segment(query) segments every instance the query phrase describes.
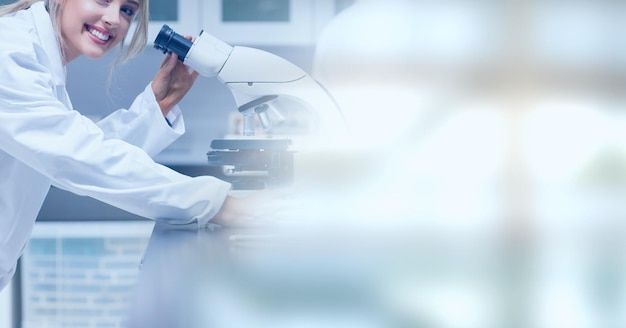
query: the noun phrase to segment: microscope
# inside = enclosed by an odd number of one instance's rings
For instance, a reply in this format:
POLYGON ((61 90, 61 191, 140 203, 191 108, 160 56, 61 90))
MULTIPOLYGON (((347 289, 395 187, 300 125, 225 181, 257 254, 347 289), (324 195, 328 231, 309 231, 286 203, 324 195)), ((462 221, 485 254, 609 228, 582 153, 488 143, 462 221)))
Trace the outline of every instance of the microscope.
POLYGON ((307 146, 322 147, 343 142, 347 134, 347 125, 338 106, 328 91, 308 74, 292 63, 276 55, 259 49, 239 46, 232 46, 203 31, 192 41, 176 33, 169 26, 164 25, 154 41, 154 47, 166 53, 175 53, 181 61, 204 77, 210 78, 215 77, 231 91, 239 112, 242 116, 242 136, 238 138, 212 140, 211 149, 207 154, 209 166, 226 166, 229 178, 235 190, 254 190, 289 184, 293 178, 293 155, 298 149, 294 149, 292 139, 263 138, 255 137, 257 122, 265 129, 269 129, 285 120, 285 115, 280 111, 296 104, 304 108, 312 115, 311 129, 307 146))

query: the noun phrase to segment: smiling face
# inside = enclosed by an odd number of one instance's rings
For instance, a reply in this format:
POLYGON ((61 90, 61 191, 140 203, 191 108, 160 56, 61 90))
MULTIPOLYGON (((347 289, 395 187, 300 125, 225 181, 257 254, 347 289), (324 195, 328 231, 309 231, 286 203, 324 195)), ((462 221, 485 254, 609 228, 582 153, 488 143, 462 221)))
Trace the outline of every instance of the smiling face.
POLYGON ((64 57, 66 63, 82 55, 94 59, 102 57, 106 52, 112 49, 124 39, 129 29, 131 23, 140 6, 139 0, 66 0, 63 9, 60 23, 62 36, 65 44, 64 57))

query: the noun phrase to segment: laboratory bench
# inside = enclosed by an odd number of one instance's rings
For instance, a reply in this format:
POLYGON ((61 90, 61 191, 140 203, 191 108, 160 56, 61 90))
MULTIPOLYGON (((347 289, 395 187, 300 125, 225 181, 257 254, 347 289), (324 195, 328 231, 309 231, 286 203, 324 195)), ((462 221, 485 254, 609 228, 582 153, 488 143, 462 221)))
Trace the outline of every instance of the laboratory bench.
POLYGON ((134 290, 127 327, 254 327, 400 327, 390 321, 398 319, 385 312, 376 295, 373 277, 364 258, 350 257, 329 238, 318 240, 300 230, 286 229, 196 229, 193 225, 188 227, 156 223, 142 262, 137 285, 134 290))
POLYGON ((142 259, 137 283, 133 288, 127 327, 179 327, 202 328, 207 327, 266 328, 316 327, 341 328, 470 327, 499 327, 510 303, 505 299, 517 282, 507 253, 496 247, 490 241, 460 238, 454 242, 439 235, 417 235, 414 231, 383 227, 376 231, 329 224, 324 218, 321 223, 280 221, 249 229, 228 229, 213 227, 197 230, 194 225, 184 226, 156 223, 142 259), (450 322, 469 321, 467 325, 450 325, 450 322), (456 319, 450 311, 460 311, 456 319))
POLYGON ((604 248, 608 240, 595 244, 595 254, 581 237, 564 240, 535 240, 524 245, 524 241, 499 229, 491 233, 461 229, 438 229, 434 221, 426 225, 394 225, 392 217, 381 217, 378 223, 331 216, 334 210, 329 211, 315 223, 297 217, 247 229, 227 229, 215 226, 199 229, 194 225, 176 225, 147 221, 114 221, 114 237, 86 239, 90 235, 106 234, 107 228, 102 222, 73 222, 68 226, 58 222, 39 222, 22 264, 29 265, 34 259, 44 265, 42 272, 22 271, 22 277, 36 281, 24 289, 27 300, 36 302, 25 308, 25 318, 32 314, 43 316, 43 320, 20 327, 39 327, 75 316, 74 326, 102 327, 115 317, 114 327, 234 327, 238 328, 325 327, 393 328, 416 327, 502 327, 515 320, 519 327, 531 327, 533 320, 562 320, 556 311, 560 307, 582 306, 582 311, 570 315, 582 318, 612 311, 611 304, 619 305, 619 290, 606 289, 623 281, 623 268, 619 250, 625 243, 617 230, 611 240, 619 248, 604 248), (62 235, 71 237, 71 230, 81 230, 81 238, 59 238, 51 240, 40 232, 46 224, 65 225, 54 229, 62 235), (52 274, 54 279, 80 274, 91 284, 68 281, 53 288, 43 282, 52 274), (67 307, 44 307, 50 298, 76 299, 67 307), (49 258, 62 246, 67 246, 62 261, 49 258))
MULTIPOLYGON (((494 300, 483 295, 498 294, 503 278, 501 255, 490 239, 464 232, 454 237, 424 226, 407 226, 407 221, 421 222, 411 217, 397 219, 384 200, 358 197, 353 201, 342 201, 339 195, 346 191, 339 187, 359 179, 342 176, 342 179, 316 176, 316 180, 331 181, 318 187, 325 192, 310 197, 296 193, 295 206, 282 215, 254 228, 230 229, 214 226, 198 230, 196 225, 174 225, 144 220, 87 198, 67 200, 74 195, 53 189, 47 200, 63 207, 53 208, 45 206, 22 262, 23 328, 38 327, 51 323, 64 323, 89 327, 100 327, 107 324, 118 327, 255 327, 352 327, 367 328, 438 327, 437 321, 450 315, 442 312, 458 299, 472 301, 472 314, 492 307, 494 300)), ((211 174, 206 167, 176 167, 179 172, 190 175, 211 174)), ((492 319, 491 312, 474 320, 484 323, 481 327, 496 327, 483 319, 492 319)), ((402 196, 386 190, 388 196, 399 200, 402 196)))
MULTIPOLYGON (((623 207, 605 193, 591 193, 557 190, 541 195, 541 212, 525 218, 492 207, 478 208, 479 201, 497 199, 497 190, 472 188, 472 192, 458 192, 456 184, 450 195, 411 185, 411 189, 358 189, 352 198, 340 196, 342 189, 322 183, 324 192, 311 197, 295 193, 296 209, 251 229, 228 229, 216 226, 199 229, 194 225, 174 225, 131 218, 125 213, 102 211, 97 215, 105 220, 72 221, 77 227, 58 221, 60 211, 44 211, 22 262, 22 289, 25 300, 33 303, 24 307, 24 318, 40 315, 41 321, 21 327, 39 327, 77 314, 73 326, 103 327, 110 323, 112 327, 255 327, 357 327, 361 328, 448 327, 507 327, 514 321, 516 327, 556 327, 565 320, 596 322, 599 327, 624 325, 600 325, 606 314, 623 314, 624 258, 623 207), (58 225, 55 239, 42 232, 46 224, 58 225), (70 302, 63 308, 47 302, 53 298, 70 302), (82 274, 83 281, 58 281, 62 276, 74 278, 82 274), (34 263, 42 265, 42 271, 23 270, 34 263), (85 240, 85 231, 98 238, 85 240), (527 222, 529 226, 515 225, 511 222, 527 222), (561 310, 569 310, 567 318, 560 315, 561 310), (570 212, 564 212, 564 204, 570 204, 570 212), (53 286, 50 280, 67 284, 53 286)), ((78 218, 84 213, 77 203, 64 203, 66 216, 78 218)), ((178 168, 189 175, 207 174, 207 167, 178 168)), ((51 193, 50 200, 61 201, 60 194, 51 193)), ((338 179, 323 178, 336 184, 338 179)), ((346 180, 348 185, 359 179, 346 180)))
MULTIPOLYGON (((381 271, 374 252, 364 250, 373 246, 373 238, 330 224, 336 206, 315 206, 324 209, 323 219, 311 221, 309 215, 294 214, 293 220, 289 218, 247 229, 228 229, 214 225, 199 230, 195 224, 175 225, 147 220, 95 200, 52 188, 43 207, 30 242, 21 260, 18 289, 21 311, 17 316, 24 328, 58 324, 91 327, 113 326, 118 327, 293 327, 305 324, 320 327, 391 327, 389 321, 399 319, 381 304, 377 284, 383 281, 374 275, 381 271), (364 243, 371 245, 357 250, 356 245, 364 243)), ((206 166, 170 166, 178 172, 191 176, 204 175, 220 176, 221 172, 206 166)))
POLYGON ((243 229, 228 229, 216 226, 199 229, 196 224, 178 225, 148 221, 118 221, 66 222, 39 222, 21 263, 22 327, 61 326, 66 325, 88 327, 235 327, 239 328, 288 327, 405 327, 399 323, 408 319, 388 302, 389 295, 382 295, 382 287, 393 281, 383 276, 397 259, 386 258, 376 252, 375 238, 362 236, 347 236, 343 230, 313 225, 272 224, 243 229))

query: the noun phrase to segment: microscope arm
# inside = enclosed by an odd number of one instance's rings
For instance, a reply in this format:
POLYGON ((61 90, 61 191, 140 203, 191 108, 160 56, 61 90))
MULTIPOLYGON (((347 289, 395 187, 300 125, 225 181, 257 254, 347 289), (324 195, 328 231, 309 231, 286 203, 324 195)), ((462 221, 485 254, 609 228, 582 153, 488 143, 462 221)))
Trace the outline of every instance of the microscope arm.
POLYGON ((281 98, 294 100, 316 116, 321 136, 328 137, 341 137, 347 133, 347 126, 340 110, 329 93, 316 81, 305 72, 287 60, 267 52, 252 48, 242 47, 235 47, 217 77, 220 81, 230 89, 238 107, 263 96, 271 95, 278 96, 278 102, 281 98))
POLYGON ((227 60, 216 77, 230 89, 238 107, 263 96, 273 95, 283 98, 294 100, 315 115, 318 120, 321 135, 325 137, 341 137, 347 133, 347 126, 340 110, 330 94, 316 81, 300 68, 288 61, 278 56, 258 49, 245 47, 234 47, 227 60))

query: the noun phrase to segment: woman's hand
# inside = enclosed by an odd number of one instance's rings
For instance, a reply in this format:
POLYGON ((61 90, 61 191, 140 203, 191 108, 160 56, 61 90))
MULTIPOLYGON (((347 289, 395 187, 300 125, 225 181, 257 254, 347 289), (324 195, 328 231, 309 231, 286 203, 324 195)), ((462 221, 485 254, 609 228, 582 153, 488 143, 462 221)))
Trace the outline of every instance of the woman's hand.
POLYGON ((228 196, 219 211, 211 220, 211 222, 229 228, 248 228, 263 227, 271 224, 274 218, 280 213, 286 210, 289 206, 284 192, 275 192, 265 190, 254 192, 250 195, 243 197, 238 197, 228 196))
POLYGON ((192 86, 200 73, 191 70, 185 65, 177 59, 177 54, 168 54, 164 60, 152 83, 152 88, 158 103, 164 116, 166 116, 173 107, 182 99, 192 86))

